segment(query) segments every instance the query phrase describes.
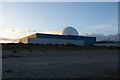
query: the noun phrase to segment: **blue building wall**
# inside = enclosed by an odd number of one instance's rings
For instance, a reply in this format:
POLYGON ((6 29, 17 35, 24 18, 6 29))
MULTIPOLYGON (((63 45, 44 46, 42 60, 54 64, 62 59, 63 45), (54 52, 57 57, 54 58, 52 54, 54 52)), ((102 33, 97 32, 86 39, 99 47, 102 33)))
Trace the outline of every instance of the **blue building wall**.
POLYGON ((66 35, 58 35, 48 34, 44 34, 36 33, 36 38, 41 38, 54 39, 59 39, 72 40, 83 40, 84 41, 84 45, 93 45, 96 41, 96 37, 92 37, 80 36, 66 35))

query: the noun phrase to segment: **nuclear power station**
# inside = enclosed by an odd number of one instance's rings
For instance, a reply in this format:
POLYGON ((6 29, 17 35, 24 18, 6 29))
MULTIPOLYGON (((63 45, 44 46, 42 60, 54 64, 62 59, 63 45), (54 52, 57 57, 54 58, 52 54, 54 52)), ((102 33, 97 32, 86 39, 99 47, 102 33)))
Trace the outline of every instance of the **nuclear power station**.
POLYGON ((32 43, 37 44, 35 43, 42 44, 68 44, 83 45, 94 45, 94 44, 96 41, 96 37, 81 36, 79 36, 79 34, 77 30, 75 28, 71 27, 66 27, 66 28, 62 30, 61 34, 49 34, 37 33, 24 37, 20 39, 19 38, 19 43, 23 43, 27 44, 28 43, 32 43))

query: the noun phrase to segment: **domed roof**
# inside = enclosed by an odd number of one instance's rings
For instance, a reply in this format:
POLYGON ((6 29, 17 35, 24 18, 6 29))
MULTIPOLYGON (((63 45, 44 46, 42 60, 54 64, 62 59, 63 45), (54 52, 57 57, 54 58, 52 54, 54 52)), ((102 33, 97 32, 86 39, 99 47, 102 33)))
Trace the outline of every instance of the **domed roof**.
POLYGON ((79 36, 78 32, 75 28, 71 27, 67 27, 65 28, 64 28, 61 34, 64 35, 74 35, 79 36))

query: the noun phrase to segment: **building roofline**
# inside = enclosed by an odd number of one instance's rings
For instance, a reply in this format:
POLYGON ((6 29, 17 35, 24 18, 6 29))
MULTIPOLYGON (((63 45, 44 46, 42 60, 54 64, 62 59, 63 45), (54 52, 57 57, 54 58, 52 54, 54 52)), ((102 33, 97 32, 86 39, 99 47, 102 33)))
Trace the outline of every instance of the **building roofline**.
POLYGON ((55 34, 51 34, 39 33, 36 33, 32 34, 28 36, 21 38, 18 40, 24 39, 36 34, 46 35, 50 35, 63 36, 74 36, 78 37, 91 38, 97 38, 95 37, 86 36, 82 36, 70 35, 63 35, 55 34))
MULTIPOLYGON (((73 36, 80 37, 84 37, 93 38, 89 36, 83 36, 71 35, 65 35, 53 34, 45 34, 45 35, 54 35, 59 36, 57 35, 62 36, 73 36)), ((44 34, 45 33, 34 33, 37 34, 43 34, 44 36, 44 34)), ((96 37, 92 37, 94 38, 96 38, 96 37)))
POLYGON ((36 34, 36 33, 32 34, 31 35, 20 38, 19 40, 24 39, 36 34))

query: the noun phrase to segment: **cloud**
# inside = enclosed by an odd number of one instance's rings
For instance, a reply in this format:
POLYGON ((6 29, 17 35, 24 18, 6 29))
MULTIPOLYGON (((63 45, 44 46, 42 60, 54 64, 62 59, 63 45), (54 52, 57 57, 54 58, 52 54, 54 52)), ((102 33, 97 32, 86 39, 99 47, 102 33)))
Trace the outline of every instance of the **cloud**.
POLYGON ((3 38, 10 39, 8 38, 13 39, 18 39, 32 34, 37 33, 51 34, 60 34, 60 32, 53 31, 49 31, 37 32, 36 30, 28 29, 6 29, 5 31, 1 32, 0 33, 0 37, 3 38))
POLYGON ((85 36, 85 34, 81 33, 78 34, 81 36, 85 36))
POLYGON ((29 30, 25 29, 26 30, 22 29, 7 29, 1 32, 0 33, 0 37, 4 38, 13 39, 18 39, 26 36, 32 34, 36 32, 37 31, 33 30, 27 29, 29 30))
POLYGON ((0 43, 11 43, 15 41, 17 41, 17 39, 13 39, 5 38, 0 37, 0 43))
POLYGON ((25 29, 27 30, 19 29, 8 29, 5 31, 9 32, 18 33, 30 34, 37 31, 34 30, 29 30, 25 29))
POLYGON ((113 28, 113 26, 111 26, 113 25, 104 24, 100 25, 94 26, 91 28, 96 29, 104 29, 109 28, 113 28))
POLYGON ((99 34, 91 33, 87 33, 86 36, 96 37, 96 40, 99 41, 108 41, 108 40, 112 41, 116 41, 117 40, 115 39, 120 40, 120 36, 117 35, 119 34, 99 34))
POLYGON ((45 31, 41 32, 37 32, 37 33, 41 33, 50 34, 60 34, 60 32, 52 31, 45 31))

